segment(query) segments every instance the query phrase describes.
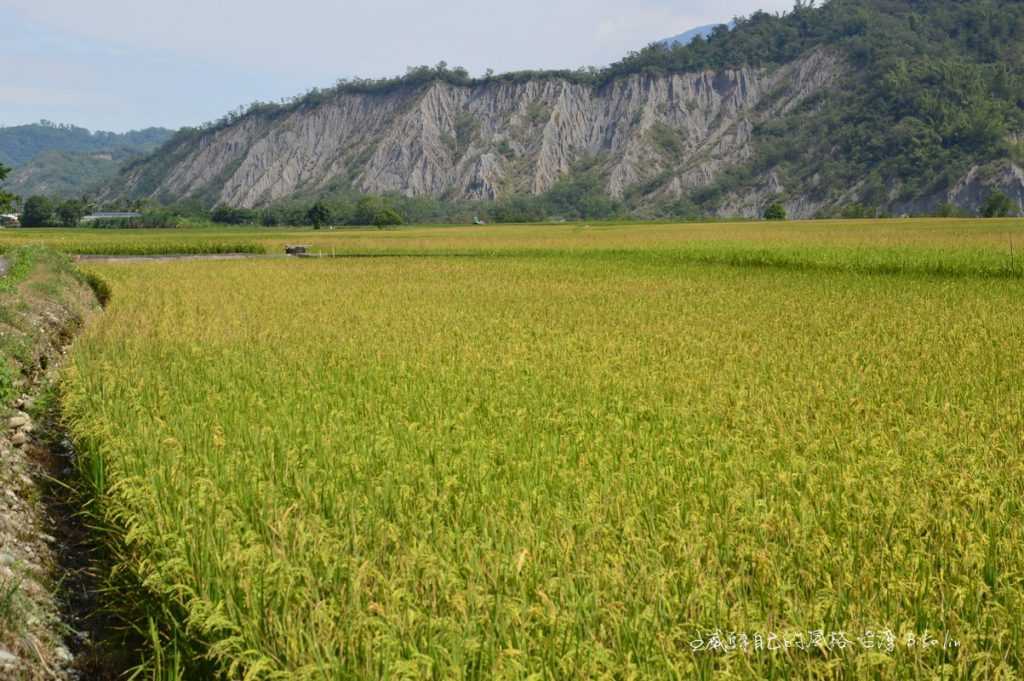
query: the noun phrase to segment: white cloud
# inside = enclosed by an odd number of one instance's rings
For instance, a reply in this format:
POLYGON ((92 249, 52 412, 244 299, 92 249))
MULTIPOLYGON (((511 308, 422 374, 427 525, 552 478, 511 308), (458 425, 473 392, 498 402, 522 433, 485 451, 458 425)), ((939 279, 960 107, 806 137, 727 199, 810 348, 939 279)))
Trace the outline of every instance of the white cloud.
POLYGON ((748 13, 760 5, 775 10, 789 5, 775 0, 760 2, 725 1, 715 4, 642 0, 630 4, 609 0, 522 0, 516 3, 495 0, 427 2, 412 0, 258 0, 180 0, 176 2, 135 0, 93 0, 87 3, 69 3, 65 0, 4 0, 6 4, 38 22, 95 40, 124 44, 139 48, 169 50, 188 57, 211 59, 238 66, 263 68, 288 73, 383 75, 407 66, 443 58, 478 69, 490 65, 503 68, 585 65, 588 58, 599 55, 603 63, 620 58, 622 49, 639 47, 702 23, 730 20, 735 13, 748 13))
MULTIPOLYGON (((722 0, 714 5, 687 0, 635 0, 629 4, 614 0, 521 0, 516 3, 491 0, 291 0, 287 2, 260 0, 95 0, 71 3, 66 0, 0 0, 0 23, 14 24, 16 39, 0 41, 0 62, 19 56, 38 60, 24 66, 24 76, 41 90, 60 91, 67 78, 53 70, 53 59, 64 59, 67 72, 85 73, 76 81, 106 95, 111 109, 94 116, 117 124, 151 115, 150 122, 193 124, 214 117, 237 104, 298 94, 309 87, 329 85, 339 77, 379 77, 402 73, 407 65, 430 64, 443 60, 481 74, 488 67, 499 71, 540 68, 569 68, 606 64, 655 40, 761 8, 774 11, 788 7, 790 0, 722 0)), ((9 116, 12 109, 0 101, 0 116, 9 116)))

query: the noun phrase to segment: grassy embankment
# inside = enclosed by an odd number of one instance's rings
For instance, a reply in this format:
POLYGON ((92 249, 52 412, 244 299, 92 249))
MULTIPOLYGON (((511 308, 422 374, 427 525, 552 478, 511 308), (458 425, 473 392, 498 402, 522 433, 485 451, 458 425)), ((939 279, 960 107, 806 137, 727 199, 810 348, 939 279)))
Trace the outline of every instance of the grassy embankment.
POLYGON ((8 262, 7 274, 0 278, 0 404, 8 404, 34 375, 45 369, 56 346, 68 338, 87 311, 95 302, 89 288, 92 282, 74 267, 67 256, 40 245, 23 245, 7 250, 4 255, 8 262))

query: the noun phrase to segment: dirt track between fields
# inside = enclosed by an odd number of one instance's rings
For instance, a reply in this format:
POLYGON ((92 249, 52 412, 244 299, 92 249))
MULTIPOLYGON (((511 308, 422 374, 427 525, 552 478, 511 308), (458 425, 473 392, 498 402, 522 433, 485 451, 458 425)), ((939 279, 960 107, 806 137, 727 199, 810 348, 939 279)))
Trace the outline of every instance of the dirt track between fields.
POLYGON ((278 259, 288 257, 284 255, 252 254, 248 253, 234 253, 230 254, 198 254, 164 255, 81 255, 72 256, 75 262, 98 262, 103 263, 108 262, 112 263, 121 262, 154 262, 200 260, 230 260, 253 259, 278 259))

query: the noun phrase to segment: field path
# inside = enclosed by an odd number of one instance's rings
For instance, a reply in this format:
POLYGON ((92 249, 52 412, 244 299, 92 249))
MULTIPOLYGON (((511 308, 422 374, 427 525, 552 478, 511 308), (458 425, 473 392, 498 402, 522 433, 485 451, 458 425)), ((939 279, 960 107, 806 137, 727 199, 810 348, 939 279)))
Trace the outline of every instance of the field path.
POLYGON ((285 255, 271 254, 232 253, 228 254, 190 254, 168 255, 127 255, 123 256, 113 255, 77 255, 72 258, 77 262, 93 262, 106 263, 129 262, 156 262, 194 260, 230 260, 253 259, 277 259, 290 257, 285 255))

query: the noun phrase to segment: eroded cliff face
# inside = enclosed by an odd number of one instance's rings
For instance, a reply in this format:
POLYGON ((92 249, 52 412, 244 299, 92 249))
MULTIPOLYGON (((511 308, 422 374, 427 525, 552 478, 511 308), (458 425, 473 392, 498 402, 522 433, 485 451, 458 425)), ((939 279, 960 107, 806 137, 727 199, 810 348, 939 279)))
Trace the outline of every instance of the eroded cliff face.
POLYGON ((542 193, 583 160, 598 166, 614 198, 634 190, 651 199, 682 196, 711 182, 722 170, 751 157, 753 128, 759 121, 785 113, 834 84, 843 70, 838 60, 828 51, 816 51, 793 63, 773 69, 745 69, 685 74, 629 76, 597 88, 557 78, 518 83, 496 81, 474 87, 459 87, 440 82, 425 87, 400 89, 386 94, 342 94, 316 105, 276 114, 256 114, 160 154, 129 171, 115 192, 129 195, 179 199, 201 197, 240 207, 256 207, 293 195, 349 186, 364 193, 395 192, 458 199, 491 199, 518 193, 542 193))

